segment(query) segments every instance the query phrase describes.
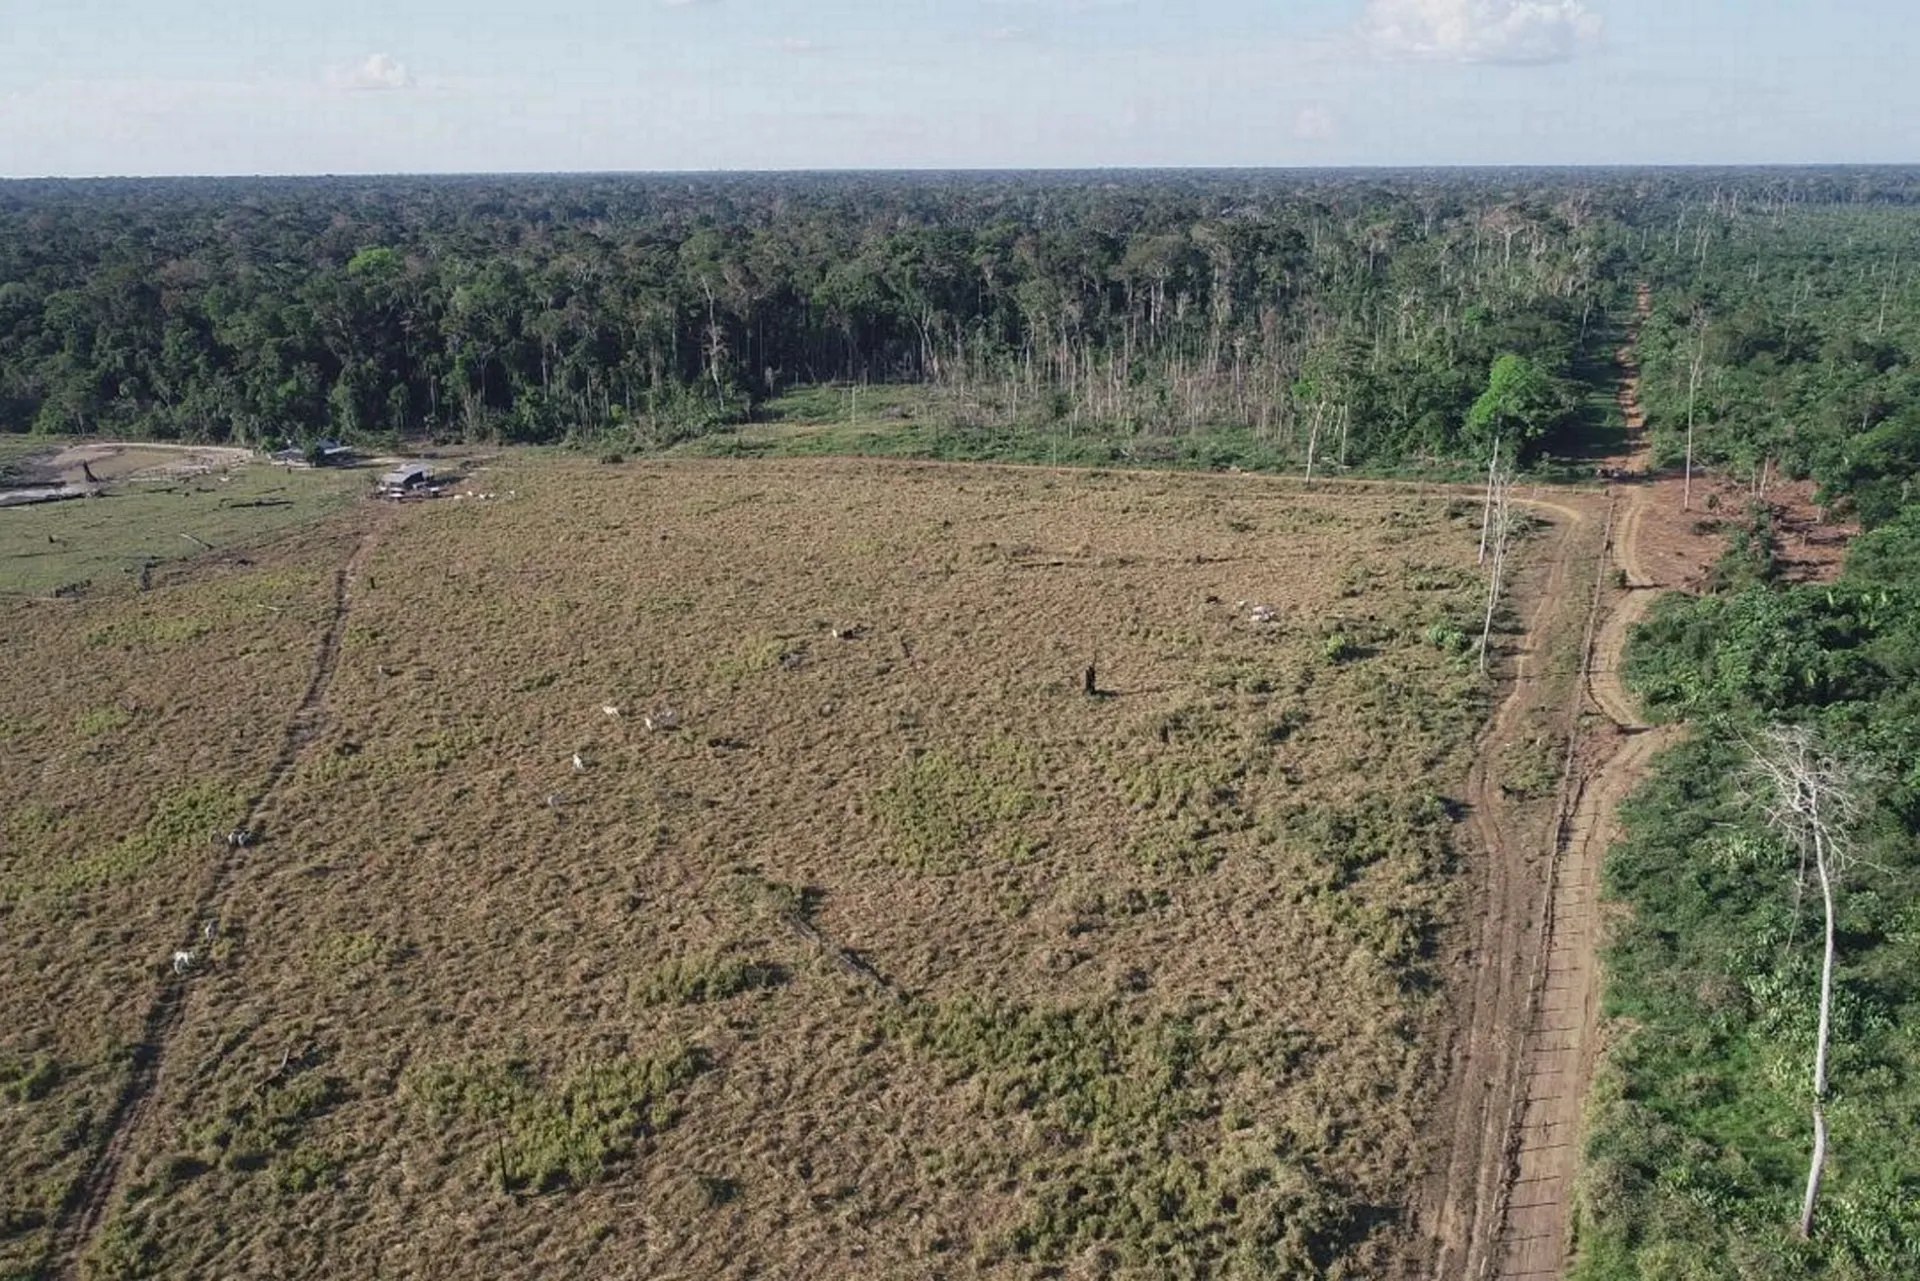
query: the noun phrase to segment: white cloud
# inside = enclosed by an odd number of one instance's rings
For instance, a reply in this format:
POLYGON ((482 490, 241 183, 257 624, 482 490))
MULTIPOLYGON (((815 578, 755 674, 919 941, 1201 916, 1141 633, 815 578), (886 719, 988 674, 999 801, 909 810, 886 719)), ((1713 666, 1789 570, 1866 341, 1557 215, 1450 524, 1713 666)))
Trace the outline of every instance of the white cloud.
POLYGON ((412 87, 415 83, 406 66, 383 53, 375 53, 353 67, 328 67, 323 74, 323 80, 328 87, 336 90, 363 91, 398 90, 412 87))
POLYGON ((1324 141, 1335 137, 1339 133, 1338 122, 1332 111, 1320 104, 1311 104, 1300 109, 1296 115, 1293 128, 1294 137, 1306 141, 1324 141))
POLYGON ((1358 27, 1361 38, 1376 54, 1388 58, 1483 63, 1535 64, 1566 61, 1599 44, 1604 20, 1577 0, 1369 0, 1358 27))

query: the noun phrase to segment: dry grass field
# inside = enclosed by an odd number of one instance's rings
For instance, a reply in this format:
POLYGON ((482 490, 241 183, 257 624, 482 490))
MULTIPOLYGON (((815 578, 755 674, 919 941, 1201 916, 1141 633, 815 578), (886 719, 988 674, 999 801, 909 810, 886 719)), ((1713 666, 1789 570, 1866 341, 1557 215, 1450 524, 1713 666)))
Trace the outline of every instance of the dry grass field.
POLYGON ((344 511, 239 558, 208 558, 81 601, 0 600, 9 676, 0 692, 0 910, 12 971, 0 994, 0 1276, 63 1272, 57 1229, 129 1081, 158 994, 172 1022, 77 1274, 90 1277, 1375 1277, 1391 1266, 1441 1065, 1434 934, 1453 908, 1457 805, 1489 694, 1456 634, 1477 631, 1476 506, 1408 492, 1315 492, 1253 479, 839 462, 600 464, 506 455, 470 481, 493 498, 344 511), (251 813, 260 841, 231 855, 208 838, 251 813), (168 961, 212 924, 184 977, 168 961))

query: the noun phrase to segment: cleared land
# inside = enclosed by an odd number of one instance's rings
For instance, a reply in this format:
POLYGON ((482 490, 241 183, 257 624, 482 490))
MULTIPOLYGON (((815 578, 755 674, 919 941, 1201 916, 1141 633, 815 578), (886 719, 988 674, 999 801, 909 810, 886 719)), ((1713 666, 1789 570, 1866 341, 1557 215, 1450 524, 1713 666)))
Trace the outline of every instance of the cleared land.
MULTIPOLYGON (((1419 1129, 1438 1104, 1448 1020, 1436 940, 1460 897, 1460 820, 1488 690, 1457 652, 1479 604, 1473 503, 1404 491, 1311 492, 1256 480, 824 462, 599 466, 512 457, 474 482, 502 498, 348 513, 247 556, 203 559, 142 592, 3 604, 21 678, 0 693, 5 908, 20 973, 3 998, 19 1072, 0 1120, 8 1270, 84 1256, 80 1275, 416 1274, 459 1256, 487 1275, 1075 1275, 1376 1276, 1425 1249, 1400 1214, 1439 1141, 1419 1129), (232 855, 209 834, 246 820, 262 841, 232 855)), ((1506 753, 1484 787, 1551 806, 1552 750, 1506 753)))
POLYGON ((136 581, 153 567, 208 552, 246 551, 343 508, 371 488, 372 469, 290 469, 248 461, 247 450, 65 441, 40 437, 0 437, 0 484, 85 486, 83 461, 100 483, 97 496, 0 511, 0 592, 43 594, 110 590, 136 581))

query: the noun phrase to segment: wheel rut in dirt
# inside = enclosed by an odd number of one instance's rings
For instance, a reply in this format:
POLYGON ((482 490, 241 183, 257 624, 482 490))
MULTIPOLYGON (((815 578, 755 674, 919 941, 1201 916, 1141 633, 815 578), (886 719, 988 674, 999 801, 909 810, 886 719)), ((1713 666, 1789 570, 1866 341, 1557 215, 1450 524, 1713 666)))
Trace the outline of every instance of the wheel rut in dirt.
MULTIPOLYGON (((1561 1278, 1569 1263, 1572 1200, 1579 1171, 1584 1106, 1599 1045, 1601 978, 1598 965, 1600 869, 1607 851, 1620 836, 1618 809, 1645 775, 1654 756, 1671 743, 1677 730, 1646 725, 1621 675, 1631 629, 1645 617, 1662 584, 1649 570, 1642 544, 1648 502, 1644 421, 1638 402, 1638 380, 1630 346, 1621 353, 1621 402, 1628 429, 1629 452, 1610 473, 1620 482, 1610 488, 1609 538, 1593 591, 1579 692, 1569 726, 1569 753, 1530 982, 1524 1003, 1510 1012, 1521 1035, 1512 1074, 1511 1106, 1499 1156, 1499 1181, 1485 1249, 1470 1253, 1469 1278, 1561 1278), (1610 565, 1621 585, 1609 590, 1604 577, 1610 565), (1597 723, 1584 715, 1588 707, 1601 713, 1597 723)), ((1637 313, 1644 320, 1650 298, 1642 288, 1637 313)))
POLYGON ((1538 924, 1547 901, 1548 883, 1542 865, 1543 819, 1508 797, 1500 778, 1503 754, 1544 722, 1569 725, 1577 716, 1582 682, 1552 669, 1574 645, 1554 639, 1572 633, 1583 655, 1593 630, 1593 606, 1605 567, 1604 551, 1613 513, 1588 496, 1584 510, 1557 503, 1540 506, 1562 517, 1540 578, 1527 593, 1533 601, 1509 688, 1480 742, 1468 783, 1468 848, 1474 851, 1474 931, 1461 941, 1456 970, 1449 1086, 1438 1113, 1446 1156, 1433 1168, 1415 1214, 1431 1255, 1405 1274, 1457 1279, 1486 1275, 1511 1170, 1507 1137, 1517 1126, 1518 1078, 1525 1047, 1523 1014, 1537 996, 1540 969, 1538 924))
MULTIPOLYGON (((107 1213, 118 1197, 126 1158, 143 1126, 165 1066, 167 1049, 184 1016, 193 985, 189 975, 169 974, 155 993, 144 1018, 126 1084, 100 1127, 105 1138, 63 1207, 41 1275, 77 1279, 82 1260, 103 1227, 107 1213)), ((265 804, 324 723, 325 698, 338 662, 355 584, 389 516, 382 511, 360 532, 348 557, 335 571, 332 606, 307 688, 285 727, 281 748, 261 786, 248 801, 242 826, 250 829, 265 804)), ((189 952, 202 944, 204 923, 216 922, 241 849, 228 843, 209 869, 179 949, 189 952)))

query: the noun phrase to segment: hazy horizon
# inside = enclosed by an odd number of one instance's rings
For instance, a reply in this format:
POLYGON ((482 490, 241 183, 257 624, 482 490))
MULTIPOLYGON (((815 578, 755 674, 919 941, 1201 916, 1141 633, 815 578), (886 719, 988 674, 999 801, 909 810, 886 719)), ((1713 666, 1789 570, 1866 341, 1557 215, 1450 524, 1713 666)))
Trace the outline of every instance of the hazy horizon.
POLYGON ((936 166, 769 168, 407 171, 132 173, 0 176, 0 184, 234 181, 288 182, 341 180, 582 179, 774 178, 797 177, 1080 176, 1105 175, 1280 175, 1535 173, 1802 173, 1920 170, 1920 160, 1872 162, 1715 163, 1467 164, 1241 165, 936 166))
POLYGON ((1914 159, 1904 121, 1920 110, 1920 81, 1906 72, 1920 52, 1920 28, 1894 0, 1853 0, 1811 11, 1779 1, 1676 5, 1637 0, 1265 0, 967 0, 904 7, 871 0, 649 0, 609 13, 592 0, 555 0, 532 11, 487 0, 346 0, 322 12, 281 0, 78 0, 0 19, 0 177, 87 177, 1162 169, 1700 167, 1898 165, 1914 159))

